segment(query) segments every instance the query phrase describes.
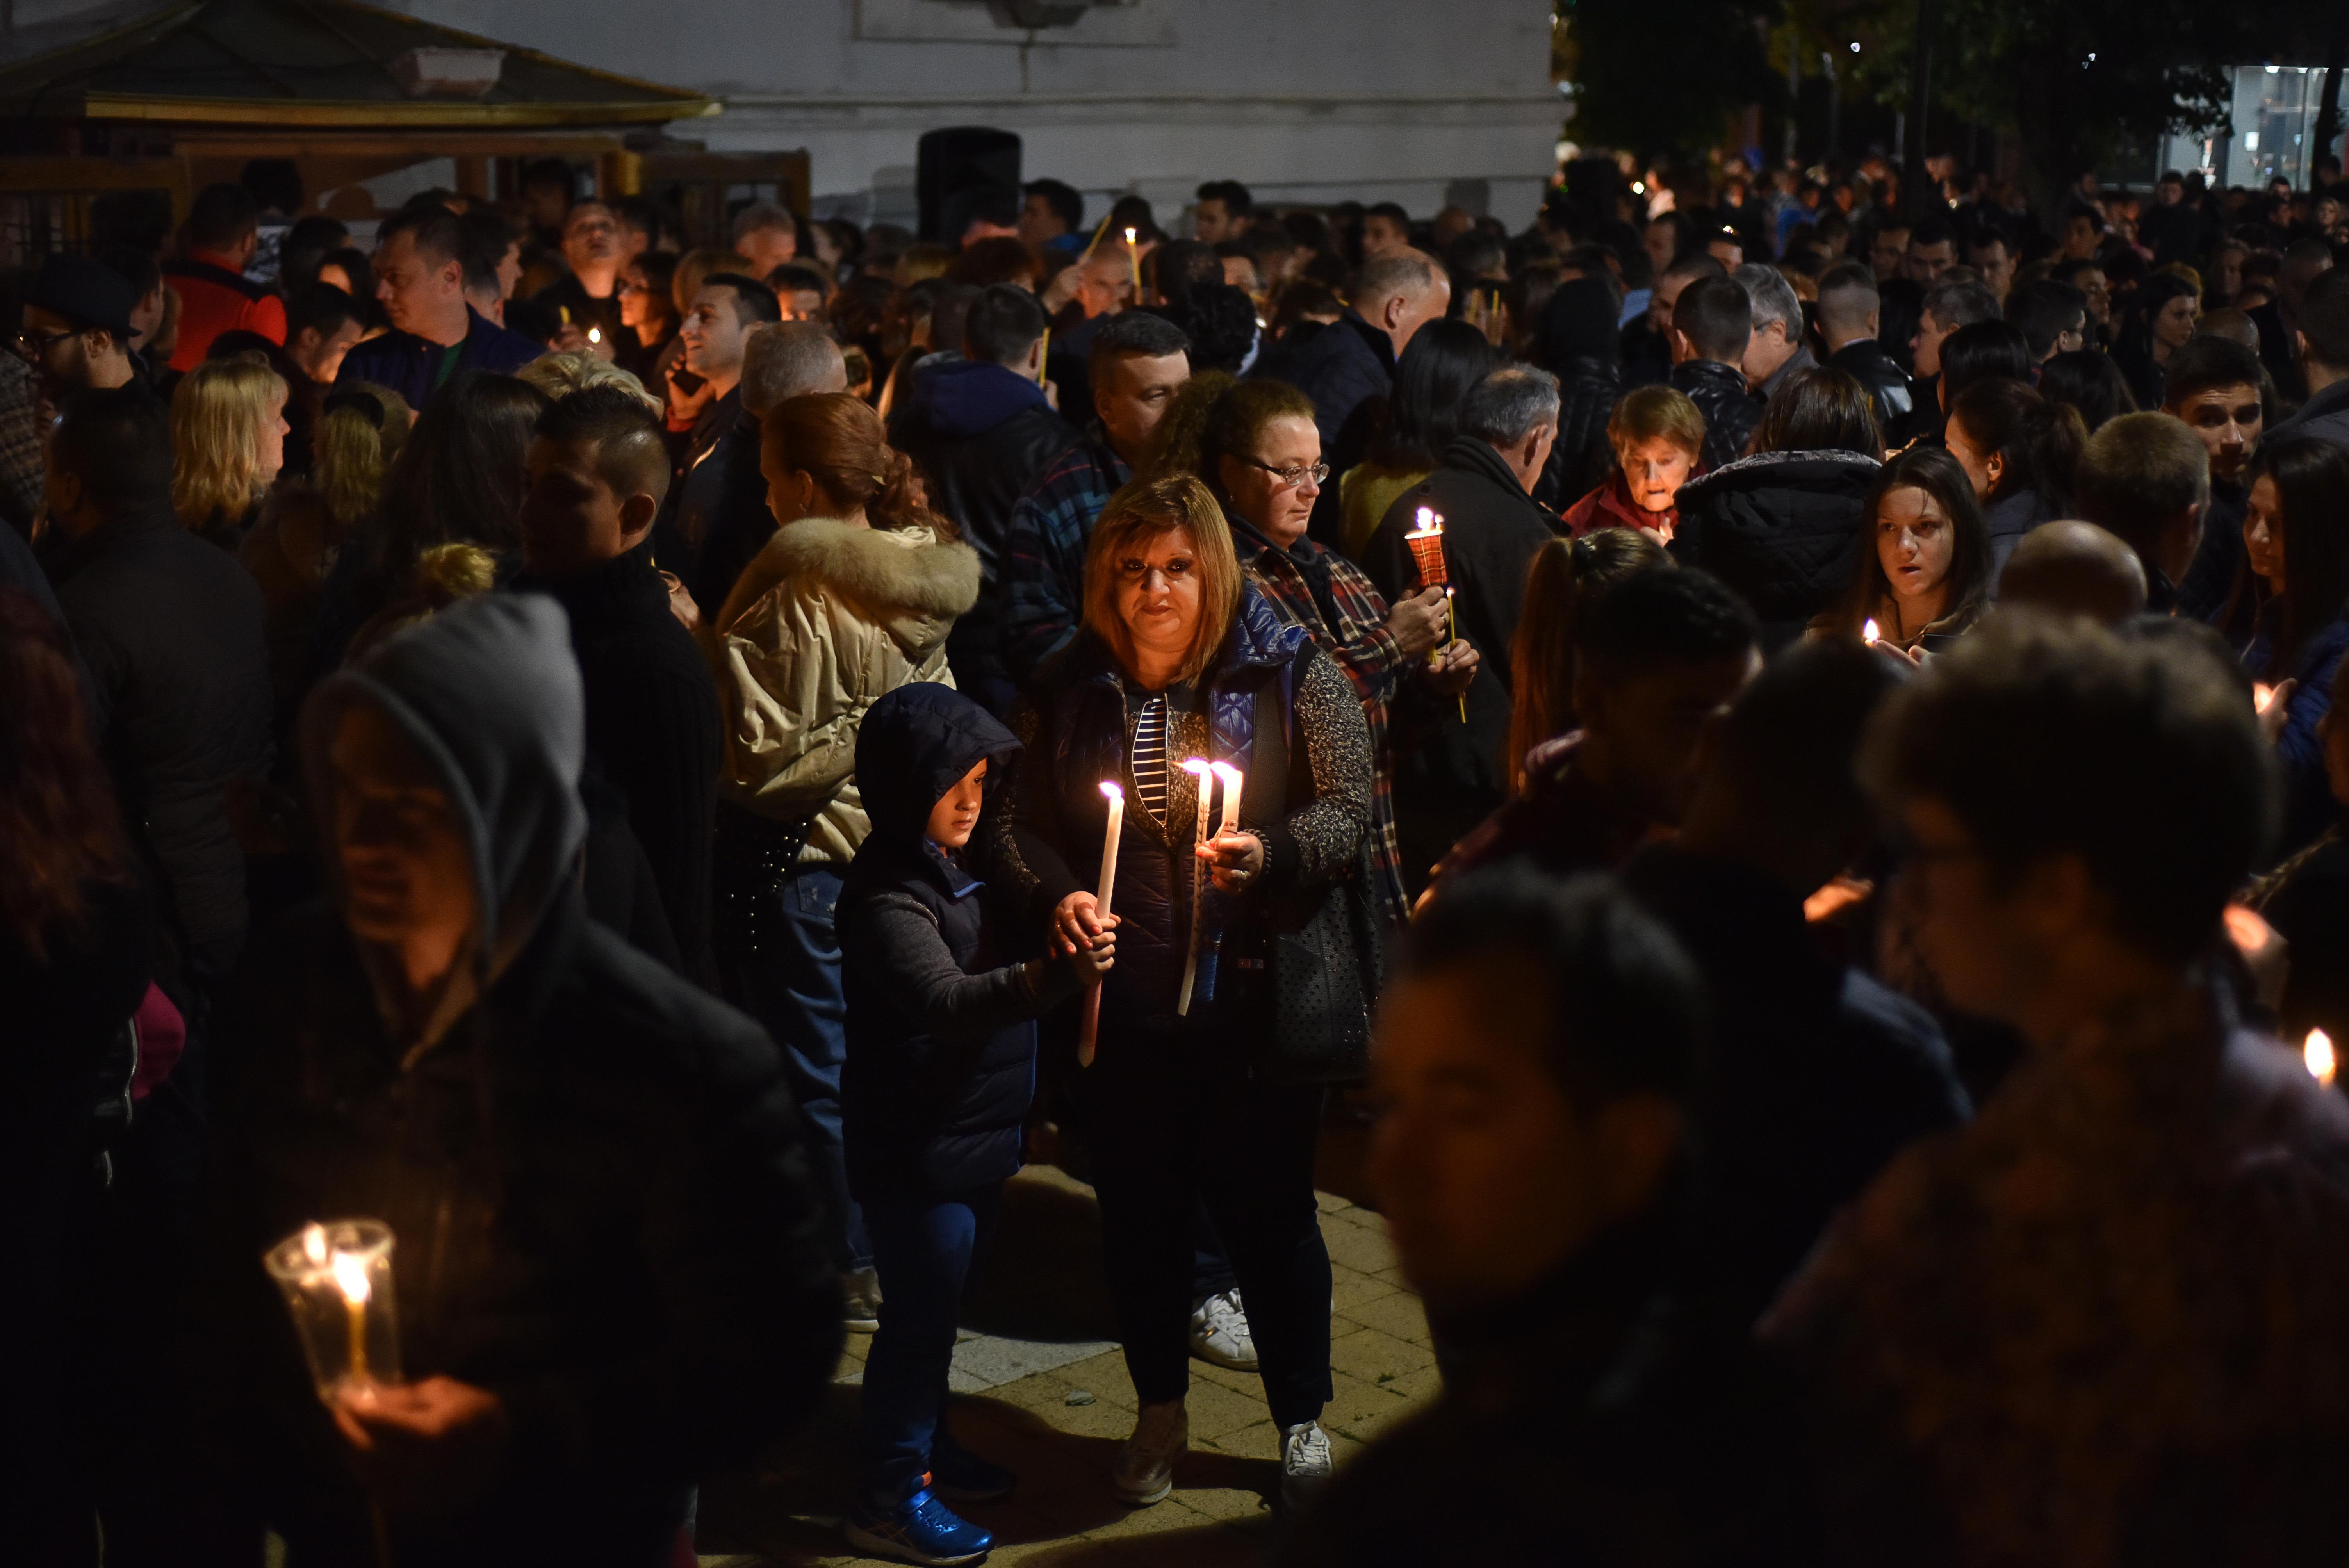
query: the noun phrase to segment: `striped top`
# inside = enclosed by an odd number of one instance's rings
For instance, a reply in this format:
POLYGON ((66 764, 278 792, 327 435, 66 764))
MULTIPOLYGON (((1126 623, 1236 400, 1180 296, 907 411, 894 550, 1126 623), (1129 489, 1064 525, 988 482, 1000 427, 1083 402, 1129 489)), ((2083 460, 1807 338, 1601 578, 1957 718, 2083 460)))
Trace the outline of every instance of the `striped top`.
POLYGON ((1168 706, 1164 696, 1155 696, 1144 701, 1136 718, 1131 765, 1138 796, 1146 811, 1163 827, 1167 821, 1169 772, 1167 752, 1168 706))

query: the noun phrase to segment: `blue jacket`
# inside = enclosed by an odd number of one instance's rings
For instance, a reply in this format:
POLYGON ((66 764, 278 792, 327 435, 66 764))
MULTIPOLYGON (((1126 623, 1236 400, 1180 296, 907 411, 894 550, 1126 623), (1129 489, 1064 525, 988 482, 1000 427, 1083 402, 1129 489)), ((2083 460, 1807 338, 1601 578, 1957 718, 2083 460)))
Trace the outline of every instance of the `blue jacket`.
POLYGON ((1023 749, 1011 733, 974 702, 944 685, 915 682, 888 692, 869 708, 857 732, 856 771, 872 829, 849 869, 836 912, 848 1017, 842 1092, 844 1147, 852 1191, 861 1202, 881 1196, 940 1195, 1004 1181, 1019 1166, 1020 1127, 1034 1094, 1037 1014, 1076 990, 1073 973, 1063 964, 1048 965, 1040 987, 1028 981, 1013 903, 973 874, 964 854, 945 852, 925 835, 928 814, 952 786, 982 759, 988 764, 990 798, 1023 749))
POLYGON ((2277 752, 2285 778, 2283 837, 2277 852, 2285 855, 2309 843, 2336 819, 2339 809, 2331 797, 2324 742, 2318 727, 2330 710, 2332 684, 2349 645, 2349 614, 2337 615, 2308 638, 2290 670, 2270 670, 2281 604, 2272 603, 2261 618, 2260 629, 2243 656, 2244 665, 2257 680, 2273 682, 2291 677, 2298 683, 2288 703, 2285 726, 2277 741, 2277 752))
POLYGON ((366 381, 396 391, 412 408, 420 410, 438 389, 469 369, 510 375, 547 353, 544 346, 484 318, 468 307, 468 335, 460 346, 456 363, 446 377, 437 375, 444 348, 411 334, 396 330, 357 345, 344 357, 337 377, 337 387, 366 381))

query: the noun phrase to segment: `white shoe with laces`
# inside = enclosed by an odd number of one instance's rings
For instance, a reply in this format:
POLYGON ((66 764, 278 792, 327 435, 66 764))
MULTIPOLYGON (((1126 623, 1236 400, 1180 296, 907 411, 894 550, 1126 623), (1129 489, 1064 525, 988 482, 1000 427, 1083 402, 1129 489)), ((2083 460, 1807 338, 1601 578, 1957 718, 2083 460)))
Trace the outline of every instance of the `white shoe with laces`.
POLYGON ((1258 1371, 1259 1362, 1239 1291, 1236 1288, 1209 1295, 1195 1307, 1190 1318, 1189 1343, 1191 1355, 1211 1364, 1244 1373, 1258 1371))
POLYGON ((1145 1403, 1141 1408, 1134 1431, 1116 1458, 1111 1480, 1112 1491, 1121 1501, 1133 1507, 1150 1506, 1164 1499, 1172 1491, 1174 1463, 1187 1451, 1187 1411, 1183 1400, 1145 1403))
POLYGON ((1333 1467, 1329 1439, 1315 1421, 1285 1429, 1283 1440, 1280 1501, 1284 1514, 1293 1515, 1310 1506, 1332 1476, 1333 1467))

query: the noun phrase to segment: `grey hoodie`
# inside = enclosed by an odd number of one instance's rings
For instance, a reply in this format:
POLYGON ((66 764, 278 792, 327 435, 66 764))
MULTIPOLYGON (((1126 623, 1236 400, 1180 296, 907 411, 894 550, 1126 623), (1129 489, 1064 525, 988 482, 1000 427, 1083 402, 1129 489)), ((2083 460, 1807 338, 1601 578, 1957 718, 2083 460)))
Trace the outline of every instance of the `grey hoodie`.
POLYGON ((339 896, 340 862, 331 841, 334 779, 327 754, 341 713, 355 703, 369 702, 388 716, 440 777, 463 833, 474 873, 477 922, 465 951, 469 960, 445 994, 419 1046, 429 1046, 503 970, 532 935, 564 879, 574 875, 588 821, 577 790, 585 750, 584 698, 563 609, 543 595, 494 594, 466 601, 391 638, 365 661, 326 680, 311 698, 304 727, 305 762, 321 829, 327 836, 321 864, 339 896))

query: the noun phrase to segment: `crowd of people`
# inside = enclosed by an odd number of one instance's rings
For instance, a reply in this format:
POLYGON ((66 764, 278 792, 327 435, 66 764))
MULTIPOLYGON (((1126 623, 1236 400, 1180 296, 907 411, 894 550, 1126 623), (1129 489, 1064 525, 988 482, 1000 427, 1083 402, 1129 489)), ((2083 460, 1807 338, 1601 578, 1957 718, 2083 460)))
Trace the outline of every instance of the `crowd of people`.
POLYGON ((269 1530, 296 1563, 689 1561, 696 1483, 803 1421, 853 1333, 869 1334, 847 1541, 916 1563, 976 1561, 1013 1474, 955 1439, 947 1394, 959 1312, 1020 1164, 1049 1160, 1090 1181, 1137 1417, 1103 1483, 1136 1509, 1182 1485, 1191 1359, 1261 1375, 1288 1563, 2335 1563, 2349 1555, 2349 1127, 2331 1046, 2349 1036, 2349 305, 2342 199, 2165 176, 2149 198, 2081 190, 2051 227, 1985 181, 1908 199, 1891 178, 1567 181, 1523 233, 1459 209, 1264 207, 1226 180, 1170 217, 1047 180, 948 201, 936 240, 749 202, 702 248, 653 200, 589 195, 562 164, 532 165, 512 204, 428 191, 367 235, 212 186, 161 249, 117 237, 16 278, 16 354, 0 357, 0 944, 11 1430, 0 1535, 36 1561, 253 1564, 269 1530), (1314 1170, 1331 1118, 1371 1121, 1370 1180, 1438 1347, 1443 1393, 1340 1470, 1326 1430, 1333 1301, 1314 1170), (322 1341, 278 1296, 264 1253, 358 1216, 389 1227, 392 1375, 369 1375, 363 1290, 322 1341))

